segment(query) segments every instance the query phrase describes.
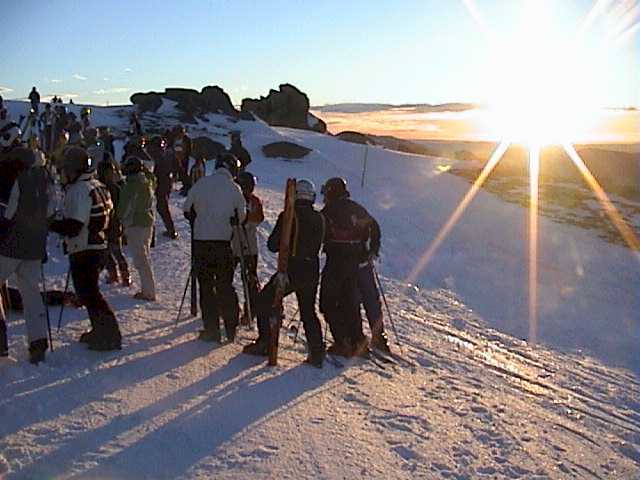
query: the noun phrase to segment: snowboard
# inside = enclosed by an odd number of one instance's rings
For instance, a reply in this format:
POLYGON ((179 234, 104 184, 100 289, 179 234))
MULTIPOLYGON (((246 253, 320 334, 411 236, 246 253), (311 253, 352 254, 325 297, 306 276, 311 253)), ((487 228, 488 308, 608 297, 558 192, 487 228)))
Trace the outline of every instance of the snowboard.
POLYGON ((289 178, 286 183, 284 209, 282 220, 282 230, 280 240, 278 256, 278 266, 277 273, 278 277, 272 311, 269 321, 269 333, 268 363, 271 367, 277 365, 279 333, 283 315, 283 299, 287 286, 287 276, 289 255, 290 253, 292 230, 295 212, 295 196, 296 182, 295 178, 289 178))

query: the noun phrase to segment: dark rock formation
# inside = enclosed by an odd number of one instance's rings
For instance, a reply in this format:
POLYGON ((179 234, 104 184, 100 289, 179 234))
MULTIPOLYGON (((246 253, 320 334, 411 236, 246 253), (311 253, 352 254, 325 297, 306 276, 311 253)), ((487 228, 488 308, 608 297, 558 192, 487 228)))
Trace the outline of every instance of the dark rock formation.
POLYGON ((369 139, 368 135, 359 132, 351 131, 344 131, 335 135, 338 139, 352 143, 362 144, 362 145, 375 143, 369 139))
POLYGON ((302 158, 310 153, 312 150, 302 146, 289 142, 277 142, 262 146, 262 151, 267 158, 275 158, 298 159, 302 158))
POLYGON ((242 101, 241 112, 251 112, 273 126, 279 126, 317 131, 321 133, 326 133, 326 123, 309 113, 310 104, 307 95, 302 92, 294 86, 289 84, 284 84, 279 86, 279 91, 271 90, 267 97, 260 97, 260 99, 251 99, 247 98, 242 101))
POLYGON ((219 86, 208 86, 203 88, 201 92, 193 89, 181 88, 169 88, 165 89, 164 93, 153 92, 141 93, 135 93, 130 98, 131 102, 138 107, 140 112, 154 112, 158 110, 162 104, 162 99, 165 98, 177 102, 177 107, 183 115, 183 120, 193 122, 196 117, 210 113, 218 113, 236 117, 239 112, 234 108, 229 96, 219 86))
POLYGON ((222 144, 213 140, 208 137, 200 136, 202 137, 197 137, 192 140, 192 156, 197 159, 203 157, 208 160, 216 158, 222 152, 226 151, 226 147, 222 144))

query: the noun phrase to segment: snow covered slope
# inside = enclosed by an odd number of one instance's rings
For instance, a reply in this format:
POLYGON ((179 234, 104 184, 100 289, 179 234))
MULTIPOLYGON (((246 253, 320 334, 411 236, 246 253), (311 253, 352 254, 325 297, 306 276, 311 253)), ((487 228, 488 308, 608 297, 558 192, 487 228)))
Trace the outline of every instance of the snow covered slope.
MULTIPOLYGON (((186 319, 174 328, 175 315, 189 267, 187 226, 180 214, 177 194, 172 208, 182 237, 176 243, 161 238, 152 253, 159 289, 158 303, 141 303, 129 297, 134 290, 104 286, 109 300, 117 310, 125 337, 122 352, 103 354, 87 351, 74 340, 87 325, 85 312, 66 308, 63 328, 46 363, 36 368, 27 363, 22 316, 10 315, 12 359, 0 364, 0 473, 10 471, 7 478, 151 478, 383 478, 523 478, 638 478, 640 474, 640 381, 637 374, 638 299, 621 294, 621 277, 630 291, 638 282, 638 268, 625 250, 605 243, 578 229, 541 221, 543 235, 541 277, 541 336, 550 347, 530 345, 504 332, 526 332, 526 211, 482 192, 420 279, 420 286, 407 287, 404 278, 469 186, 464 181, 442 172, 440 160, 408 156, 375 149, 369 150, 366 188, 359 187, 364 148, 313 133, 271 128, 261 122, 235 122, 213 115, 196 128, 220 141, 228 128, 241 129, 254 159, 251 169, 259 178, 258 195, 265 200, 266 220, 259 230, 261 249, 260 274, 263 281, 275 270, 276 260, 263 246, 282 204, 282 191, 286 176, 307 177, 319 184, 333 174, 347 176, 355 199, 365 204, 382 223, 384 252, 379 266, 406 360, 394 366, 357 359, 340 368, 328 363, 322 371, 303 365, 304 345, 283 334, 281 364, 274 369, 239 351, 255 333, 242 331, 236 343, 214 349, 195 340, 199 319, 186 319), (306 159, 290 162, 262 157, 260 146, 283 138, 315 149, 306 159), (556 347, 586 348, 611 363, 631 366, 636 372, 617 368, 590 357, 556 347)), ((63 288, 66 263, 53 236, 47 268, 49 287, 63 288)), ((288 299, 286 326, 293 321, 295 301, 288 299)), ((51 316, 55 324, 60 309, 51 308, 51 316)))

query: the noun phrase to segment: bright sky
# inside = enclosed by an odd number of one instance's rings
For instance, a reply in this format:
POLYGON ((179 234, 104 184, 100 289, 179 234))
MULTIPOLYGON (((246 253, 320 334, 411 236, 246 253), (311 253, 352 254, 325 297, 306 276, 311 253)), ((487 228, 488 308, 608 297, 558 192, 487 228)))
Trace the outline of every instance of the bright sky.
MULTIPOLYGON (((244 97, 265 94, 280 83, 291 82, 309 94, 313 105, 342 102, 441 103, 453 101, 484 102, 492 92, 483 74, 495 61, 495 53, 468 7, 475 4, 489 30, 505 42, 522 27, 525 0, 338 0, 180 0, 120 0, 96 1, 74 0, 2 2, 0 21, 0 93, 6 98, 24 98, 35 84, 43 95, 75 96, 75 102, 125 104, 134 91, 160 90, 168 86, 200 88, 206 85, 220 84, 238 104, 244 97)), ((598 54, 598 64, 594 74, 603 89, 606 103, 611 106, 640 106, 640 0, 599 0, 605 6, 584 37, 584 45, 598 54), (605 40, 617 45, 614 55, 598 50, 605 40)), ((596 0, 551 0, 554 28, 574 37, 596 0)), ((548 26, 540 25, 541 37, 548 26)))

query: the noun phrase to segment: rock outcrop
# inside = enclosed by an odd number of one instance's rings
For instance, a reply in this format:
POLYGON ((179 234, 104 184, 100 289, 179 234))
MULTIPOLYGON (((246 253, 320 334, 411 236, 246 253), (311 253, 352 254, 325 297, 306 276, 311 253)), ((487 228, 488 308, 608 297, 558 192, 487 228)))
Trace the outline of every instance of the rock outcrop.
POLYGON ((201 92, 194 89, 180 88, 166 88, 163 93, 156 92, 138 93, 133 94, 130 98, 131 102, 136 105, 139 111, 143 113, 148 112, 156 112, 162 105, 163 98, 177 102, 176 106, 183 115, 183 120, 190 122, 194 121, 196 117, 210 113, 217 113, 237 117, 239 113, 234 107, 229 96, 225 93, 223 89, 217 86, 208 86, 203 88, 201 92))
POLYGON ((218 155, 226 150, 225 146, 221 143, 215 141, 207 137, 202 136, 192 139, 192 156, 197 159, 203 157, 208 160, 215 159, 218 155))
POLYGON ((277 142, 262 146, 262 151, 267 158, 299 159, 304 157, 309 154, 312 150, 308 148, 290 142, 286 142, 277 142))
POLYGON ((325 134, 327 130, 325 122, 314 116, 309 111, 310 105, 308 96, 291 84, 284 84, 279 86, 279 90, 271 90, 267 97, 260 97, 260 99, 253 99, 247 98, 242 101, 241 110, 242 113, 250 112, 256 115, 271 125, 317 131, 325 134))

